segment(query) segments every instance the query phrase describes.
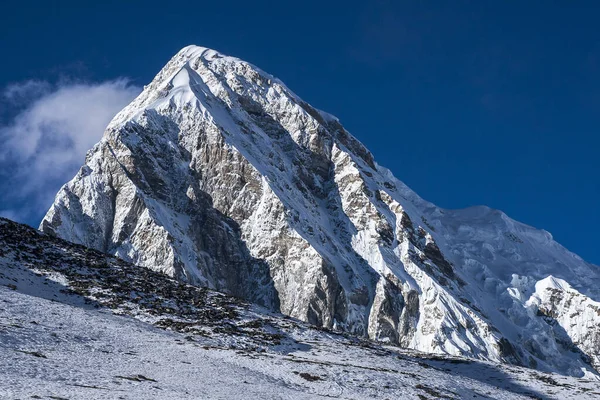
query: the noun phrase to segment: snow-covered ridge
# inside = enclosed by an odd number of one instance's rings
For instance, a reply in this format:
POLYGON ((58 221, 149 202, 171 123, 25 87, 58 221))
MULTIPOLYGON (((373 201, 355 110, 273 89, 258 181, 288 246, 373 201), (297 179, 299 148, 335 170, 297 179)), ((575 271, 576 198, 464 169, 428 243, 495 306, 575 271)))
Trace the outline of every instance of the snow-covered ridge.
POLYGON ((521 399, 529 398, 562 399, 566 398, 591 399, 600 394, 599 381, 541 373, 528 369, 458 358, 426 355, 313 328, 306 324, 212 291, 187 285, 145 268, 140 268, 108 255, 40 233, 29 227, 0 218, 0 383, 0 398, 137 399, 236 399, 259 398, 288 399, 341 398, 464 399, 468 398, 521 399))
POLYGON ((600 316, 585 312, 586 330, 575 328, 563 317, 600 300, 600 270, 557 244, 548 233, 514 221, 501 212, 484 207, 447 211, 425 201, 374 160, 372 154, 332 116, 313 108, 288 89, 282 82, 251 64, 205 48, 188 46, 175 55, 136 99, 112 120, 102 140, 90 151, 79 174, 62 188, 39 228, 45 232, 110 253, 193 284, 225 291, 308 322, 417 350, 506 362, 574 375, 592 373, 598 366, 600 316), (554 320, 538 313, 529 298, 536 292, 536 284, 550 276, 566 281, 583 300, 562 306, 554 320))

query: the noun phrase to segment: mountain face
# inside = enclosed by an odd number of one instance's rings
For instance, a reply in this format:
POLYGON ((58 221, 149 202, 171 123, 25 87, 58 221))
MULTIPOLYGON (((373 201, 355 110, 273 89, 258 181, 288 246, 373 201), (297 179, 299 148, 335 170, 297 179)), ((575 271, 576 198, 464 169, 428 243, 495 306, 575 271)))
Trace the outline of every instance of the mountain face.
POLYGON ((90 150, 77 176, 62 188, 40 226, 42 231, 122 258, 198 286, 205 286, 241 297, 311 323, 426 352, 443 353, 504 362, 580 376, 600 367, 600 270, 557 244, 549 233, 518 223, 499 211, 483 207, 446 211, 424 200, 377 163, 369 151, 345 129, 335 117, 309 106, 277 79, 246 62, 202 47, 188 46, 175 55, 141 94, 112 120, 101 141, 90 150))

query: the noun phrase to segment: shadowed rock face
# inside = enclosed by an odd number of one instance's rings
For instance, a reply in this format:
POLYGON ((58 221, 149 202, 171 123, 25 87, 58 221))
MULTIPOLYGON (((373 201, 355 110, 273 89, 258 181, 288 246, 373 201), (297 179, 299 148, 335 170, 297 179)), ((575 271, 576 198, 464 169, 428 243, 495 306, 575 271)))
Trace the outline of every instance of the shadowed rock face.
MULTIPOLYGON (((220 290, 276 309, 309 322, 424 351, 462 355, 506 362, 533 364, 542 369, 581 375, 581 368, 590 368, 583 354, 599 350, 597 336, 577 344, 572 328, 566 327, 560 335, 533 310, 534 284, 550 275, 565 279, 590 302, 599 300, 600 276, 597 270, 553 241, 547 233, 515 222, 500 212, 481 207, 458 211, 443 210, 421 199, 387 170, 376 164, 370 152, 333 117, 305 103, 274 77, 246 62, 192 45, 180 51, 132 103, 113 119, 100 143, 91 149, 79 174, 62 188, 39 228, 45 232, 110 253, 193 284, 220 290), (575 355, 563 346, 565 339, 581 352, 575 355), (551 357, 544 353, 549 347, 540 341, 556 344, 551 357)), ((599 320, 590 313, 586 323, 596 323, 596 333, 599 320)))

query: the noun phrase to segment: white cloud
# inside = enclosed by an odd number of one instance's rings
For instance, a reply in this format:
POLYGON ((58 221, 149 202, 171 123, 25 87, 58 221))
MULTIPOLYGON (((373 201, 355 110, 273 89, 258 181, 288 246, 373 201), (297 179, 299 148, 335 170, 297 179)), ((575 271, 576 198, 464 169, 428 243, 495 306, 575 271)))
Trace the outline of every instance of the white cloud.
POLYGON ((31 80, 14 83, 8 85, 3 92, 3 97, 8 101, 12 103, 20 103, 29 101, 34 98, 38 98, 50 91, 52 86, 47 81, 31 80))
POLYGON ((0 214, 9 215, 18 220, 32 223, 31 218, 39 218, 46 210, 60 186, 73 177, 79 166, 83 163, 86 151, 99 141, 105 128, 112 118, 140 92, 140 88, 130 84, 127 80, 122 79, 94 84, 68 84, 54 87, 46 82, 32 81, 11 85, 6 88, 3 94, 4 100, 23 104, 21 111, 5 126, 0 127, 0 214))

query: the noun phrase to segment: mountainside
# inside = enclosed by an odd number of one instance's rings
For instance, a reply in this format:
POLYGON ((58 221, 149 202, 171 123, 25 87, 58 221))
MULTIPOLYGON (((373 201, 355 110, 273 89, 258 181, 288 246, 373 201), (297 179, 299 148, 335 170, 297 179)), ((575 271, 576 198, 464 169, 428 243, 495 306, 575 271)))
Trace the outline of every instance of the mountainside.
POLYGON ((339 398, 350 399, 379 398, 426 399, 562 399, 566 398, 591 399, 600 395, 600 381, 546 374, 523 368, 452 357, 421 354, 312 328, 307 324, 204 288, 197 288, 144 268, 140 268, 111 256, 40 233, 31 228, 0 218, 0 383, 0 398, 107 399, 245 399, 252 398, 291 399, 339 398))
POLYGON ((196 285, 223 291, 311 323, 426 352, 441 353, 509 363, 580 376, 600 368, 600 270, 554 242, 550 234, 516 222, 499 211, 483 207, 447 211, 425 201, 375 162, 370 152, 341 126, 336 118, 309 106, 277 79, 246 62, 200 47, 188 46, 173 57, 144 91, 111 121, 101 141, 89 151, 79 174, 62 188, 40 226, 42 231, 119 257, 196 285))

